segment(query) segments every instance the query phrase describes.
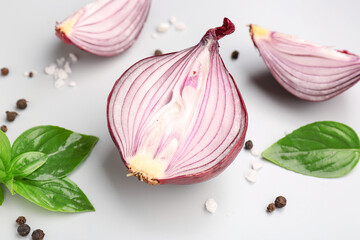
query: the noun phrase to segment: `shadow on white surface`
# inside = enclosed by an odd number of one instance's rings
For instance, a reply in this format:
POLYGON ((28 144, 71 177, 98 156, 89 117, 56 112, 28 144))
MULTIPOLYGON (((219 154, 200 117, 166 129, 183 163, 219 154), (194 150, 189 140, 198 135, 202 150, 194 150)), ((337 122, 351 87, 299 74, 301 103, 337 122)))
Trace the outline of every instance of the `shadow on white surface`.
POLYGON ((104 162, 104 169, 112 185, 113 193, 117 195, 116 199, 123 209, 122 215, 127 216, 129 222, 133 223, 135 229, 140 227, 142 232, 152 234, 156 236, 168 236, 185 229, 186 231, 182 232, 182 236, 201 236, 202 231, 209 227, 203 217, 209 218, 208 214, 205 210, 203 204, 206 199, 200 200, 198 195, 212 187, 212 183, 202 184, 203 183, 188 185, 169 185, 151 186, 145 183, 141 182, 135 177, 126 177, 127 172, 118 152, 114 147, 107 157, 104 162), (160 226, 166 226, 166 229, 160 226))
POLYGON ((266 94, 270 98, 278 100, 276 101, 296 102, 300 101, 301 102, 305 102, 306 104, 306 101, 297 98, 290 93, 281 86, 267 69, 264 69, 257 72, 257 73, 250 76, 249 77, 251 83, 256 85, 262 92, 262 94, 266 94))

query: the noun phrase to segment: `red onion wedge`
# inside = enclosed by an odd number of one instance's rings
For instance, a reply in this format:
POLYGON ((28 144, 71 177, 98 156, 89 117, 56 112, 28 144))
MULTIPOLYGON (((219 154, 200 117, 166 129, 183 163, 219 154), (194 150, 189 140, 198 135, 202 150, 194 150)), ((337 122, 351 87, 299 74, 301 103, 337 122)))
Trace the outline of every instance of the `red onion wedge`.
POLYGON ((320 46, 310 42, 299 39, 293 36, 277 32, 271 31, 256 25, 250 25, 250 34, 253 42, 259 51, 265 63, 276 80, 288 91, 299 98, 309 101, 323 101, 332 98, 348 89, 360 80, 360 58, 357 56, 346 51, 340 51, 328 47, 320 46))
POLYGON ((225 17, 223 26, 208 30, 200 42, 195 46, 178 52, 146 58, 136 63, 125 72, 115 84, 108 98, 107 112, 109 130, 112 137, 121 154, 123 161, 131 175, 137 176, 140 180, 152 185, 163 184, 189 184, 207 180, 219 174, 233 161, 243 145, 248 121, 247 112, 242 98, 232 77, 227 70, 219 54, 218 40, 226 35, 231 34, 235 29, 233 23, 225 17))
POLYGON ((73 44, 83 50, 101 56, 113 56, 122 52, 131 47, 139 35, 147 18, 150 7, 151 0, 99 0, 85 6, 76 12, 70 17, 61 22, 56 24, 56 34, 61 40, 67 44, 73 44))

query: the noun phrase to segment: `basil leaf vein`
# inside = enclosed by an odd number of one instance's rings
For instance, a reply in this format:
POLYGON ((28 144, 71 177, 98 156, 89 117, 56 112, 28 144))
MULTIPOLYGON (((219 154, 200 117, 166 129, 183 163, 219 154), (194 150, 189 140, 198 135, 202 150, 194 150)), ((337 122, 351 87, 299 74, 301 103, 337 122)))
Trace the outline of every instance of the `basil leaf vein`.
POLYGON ((325 178, 331 178, 344 176, 354 168, 358 162, 360 157, 360 142, 358 136, 354 130, 344 124, 331 121, 324 121, 320 122, 315 122, 304 126, 294 131, 278 141, 261 154, 264 158, 286 169, 306 175, 325 178))
POLYGON ((14 181, 13 185, 15 192, 22 196, 28 200, 44 208, 52 211, 69 212, 75 212, 96 211, 86 196, 77 185, 68 178, 64 177, 64 178, 55 179, 42 181, 26 180, 25 179, 14 181))
POLYGON ((28 152, 21 154, 14 158, 11 162, 10 169, 9 171, 15 179, 21 179, 27 176, 32 173, 39 168, 46 162, 48 158, 47 154, 46 154, 39 152, 28 152))
POLYGON ((56 178, 61 178, 68 175, 70 173, 88 156, 98 140, 97 137, 88 135, 80 134, 60 127, 47 125, 48 126, 40 126, 32 128, 26 131, 17 138, 13 144, 12 153, 13 158, 23 153, 36 151, 44 153, 48 155, 48 159, 44 165, 26 177, 27 179, 38 180, 48 180, 56 178))

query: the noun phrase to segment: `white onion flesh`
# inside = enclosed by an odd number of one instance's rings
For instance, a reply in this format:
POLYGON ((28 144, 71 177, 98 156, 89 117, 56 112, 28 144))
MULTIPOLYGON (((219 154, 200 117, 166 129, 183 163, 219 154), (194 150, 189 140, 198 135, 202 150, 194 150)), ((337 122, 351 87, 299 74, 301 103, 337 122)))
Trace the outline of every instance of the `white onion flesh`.
POLYGON ((264 61, 274 77, 282 86, 292 94, 302 99, 310 101, 323 101, 332 98, 348 89, 360 80, 360 58, 357 56, 346 51, 340 51, 327 47, 322 46, 285 34, 268 30, 256 25, 250 25, 250 33, 253 41, 264 61))
POLYGON ((159 184, 168 183, 185 184, 199 182, 212 178, 221 172, 233 161, 243 144, 247 126, 247 114, 244 103, 233 79, 225 67, 218 51, 218 39, 234 31, 234 26, 228 19, 224 19, 224 26, 208 30, 198 45, 178 52, 146 58, 138 62, 128 69, 118 80, 109 96, 108 103, 108 126, 113 139, 119 149, 125 164, 131 174, 150 184, 159 184))
POLYGON ((76 12, 70 17, 61 22, 56 24, 56 35, 67 44, 73 44, 85 51, 102 56, 113 56, 122 52, 131 47, 139 35, 147 18, 150 7, 151 0, 99 0, 85 6, 76 12))

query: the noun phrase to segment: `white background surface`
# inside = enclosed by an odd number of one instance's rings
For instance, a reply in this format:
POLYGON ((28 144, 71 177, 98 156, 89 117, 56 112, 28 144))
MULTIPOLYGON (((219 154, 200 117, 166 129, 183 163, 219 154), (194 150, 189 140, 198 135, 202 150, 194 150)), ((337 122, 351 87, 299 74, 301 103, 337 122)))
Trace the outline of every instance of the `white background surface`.
POLYGON ((16 99, 23 98, 29 99, 29 105, 13 123, 7 124, 9 129, 7 133, 11 142, 23 131, 36 125, 49 124, 57 125, 79 132, 98 136, 100 140, 87 160, 74 171, 70 176, 82 189, 96 208, 96 212, 72 214, 49 212, 27 201, 18 195, 11 196, 7 189, 4 203, 0 208, 0 240, 25 239, 17 236, 15 220, 20 215, 26 216, 32 229, 41 228, 47 233, 45 239, 149 239, 168 240, 205 239, 360 239, 360 211, 360 170, 358 165, 348 176, 337 179, 321 179, 301 175, 283 169, 263 160, 264 168, 260 170, 257 183, 251 184, 244 179, 244 174, 256 159, 247 151, 242 150, 232 165, 216 178, 200 184, 181 186, 149 186, 132 177, 127 178, 125 168, 107 130, 106 117, 106 103, 108 94, 117 78, 136 61, 153 54, 155 49, 160 49, 164 52, 177 51, 197 44, 207 29, 221 25, 223 17, 228 17, 236 26, 236 32, 220 40, 220 51, 226 66, 235 79, 247 106, 249 117, 247 139, 252 139, 256 148, 261 152, 284 135, 284 131, 291 130, 315 121, 332 120, 347 124, 360 133, 359 84, 331 100, 319 103, 305 102, 294 97, 281 88, 271 76, 251 41, 246 24, 253 23, 322 44, 348 50, 360 54, 359 15, 360 1, 268 0, 225 0, 221 1, 167 0, 153 0, 148 20, 138 40, 130 50, 118 56, 110 58, 97 57, 62 43, 55 35, 54 26, 56 21, 61 21, 89 1, 85 0, 38 1, 0 1, 0 67, 9 66, 10 74, 6 77, 0 77, 0 125, 5 123, 5 111, 15 109, 16 99), (81 60, 72 67, 71 79, 78 83, 77 88, 65 87, 55 90, 52 78, 43 74, 43 68, 60 57, 66 57, 69 52, 75 52, 81 60), (158 23, 168 20, 172 15, 187 25, 186 31, 176 32, 173 28, 156 39, 150 38, 158 23), (288 200, 288 206, 271 214, 265 213, 266 206, 278 195, 284 195, 288 200), (218 211, 212 215, 204 210, 204 202, 209 197, 214 197, 218 203, 218 211), (36 69, 40 73, 31 79, 23 76, 23 72, 36 69), (229 58, 233 50, 240 50, 239 60, 234 61, 229 58))

